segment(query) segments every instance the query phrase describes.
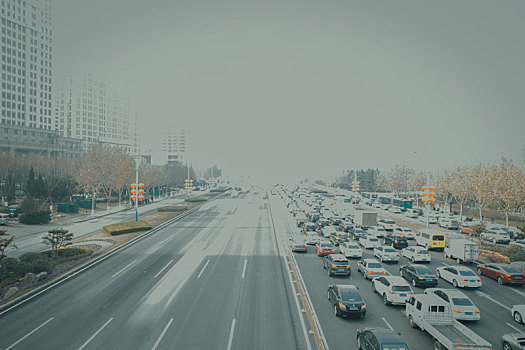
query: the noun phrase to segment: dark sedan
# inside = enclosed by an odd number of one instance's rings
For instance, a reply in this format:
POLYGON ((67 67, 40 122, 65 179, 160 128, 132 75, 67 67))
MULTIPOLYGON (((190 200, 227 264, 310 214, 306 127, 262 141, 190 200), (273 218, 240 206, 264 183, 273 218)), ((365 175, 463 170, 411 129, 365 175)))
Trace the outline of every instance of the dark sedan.
POLYGON ((491 263, 489 264, 481 264, 477 266, 477 270, 478 274, 487 276, 496 280, 497 280, 498 284, 525 284, 525 275, 515 268, 505 264, 491 263))
POLYGON ((363 328, 357 330, 357 348, 361 350, 409 350, 409 348, 398 332, 390 329, 378 328, 363 328))
POLYGON ((408 264, 410 265, 405 265, 400 268, 400 276, 406 279, 411 282, 413 286, 424 287, 436 287, 438 283, 438 278, 432 270, 427 267, 418 265, 412 265, 408 264))
POLYGON ((364 317, 366 313, 366 304, 359 293, 357 287, 353 285, 329 285, 328 290, 328 299, 334 307, 334 315, 343 317, 348 316, 355 316, 364 317))
POLYGON ((395 234, 390 233, 384 237, 384 244, 390 246, 391 246, 396 249, 400 249, 408 247, 408 241, 406 236, 398 234, 393 233, 395 234))

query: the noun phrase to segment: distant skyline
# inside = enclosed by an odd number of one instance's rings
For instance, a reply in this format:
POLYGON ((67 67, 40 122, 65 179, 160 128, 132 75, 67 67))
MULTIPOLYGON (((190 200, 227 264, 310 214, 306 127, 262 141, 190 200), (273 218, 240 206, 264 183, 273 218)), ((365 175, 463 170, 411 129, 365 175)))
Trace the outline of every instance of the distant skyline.
POLYGON ((192 137, 187 154, 194 166, 204 168, 216 164, 228 174, 272 181, 307 178, 331 178, 350 168, 388 168, 395 163, 404 162, 417 168, 450 168, 460 164, 486 161, 497 162, 503 155, 521 162, 525 141, 525 100, 522 95, 525 90, 525 48, 523 44, 525 2, 479 0, 424 2, 416 0, 384 1, 219 1, 53 0, 54 83, 60 84, 77 70, 106 73, 112 83, 138 105, 143 146, 150 149, 164 126, 185 128, 192 137))

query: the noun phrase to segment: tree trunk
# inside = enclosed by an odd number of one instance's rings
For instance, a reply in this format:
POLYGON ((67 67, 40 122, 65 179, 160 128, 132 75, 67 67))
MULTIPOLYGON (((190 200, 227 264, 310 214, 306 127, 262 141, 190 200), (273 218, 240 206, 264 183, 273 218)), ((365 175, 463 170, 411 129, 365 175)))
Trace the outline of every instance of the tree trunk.
POLYGON ((505 210, 506 226, 508 229, 509 225, 509 208, 506 208, 505 210))
POLYGON ((460 220, 463 221, 462 213, 463 211, 463 204, 461 201, 460 206, 460 220))
POLYGON ((92 205, 91 214, 94 215, 95 201, 95 195, 96 191, 92 191, 92 205))
POLYGON ((118 189, 118 201, 119 199, 118 204, 120 208, 121 205, 122 191, 123 191, 122 187, 118 189))
POLYGON ((479 213, 480 221, 483 223, 482 209, 480 205, 479 209, 479 213))

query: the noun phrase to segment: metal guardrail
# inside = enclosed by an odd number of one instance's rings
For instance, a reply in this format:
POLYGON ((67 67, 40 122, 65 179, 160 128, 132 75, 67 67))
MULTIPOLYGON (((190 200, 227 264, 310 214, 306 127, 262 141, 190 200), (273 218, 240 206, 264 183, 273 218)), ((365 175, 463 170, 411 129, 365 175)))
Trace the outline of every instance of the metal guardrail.
POLYGON ((305 284, 294 256, 290 250, 288 250, 288 257, 295 279, 297 282, 297 287, 301 296, 305 311, 312 327, 312 331, 314 336, 317 347, 320 350, 329 350, 327 342, 318 319, 312 302, 310 298, 305 284))

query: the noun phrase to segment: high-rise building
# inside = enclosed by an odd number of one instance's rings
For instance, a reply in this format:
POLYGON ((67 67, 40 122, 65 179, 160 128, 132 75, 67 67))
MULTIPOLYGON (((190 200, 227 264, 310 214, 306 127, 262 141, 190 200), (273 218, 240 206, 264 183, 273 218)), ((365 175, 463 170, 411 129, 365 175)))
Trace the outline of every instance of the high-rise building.
POLYGON ((0 115, 0 148, 2 156, 10 152, 23 155, 27 153, 45 153, 59 157, 70 158, 78 157, 81 153, 80 143, 72 139, 62 137, 53 130, 52 95, 52 40, 51 17, 51 0, 0 0, 1 56, 0 115))
POLYGON ((88 73, 80 77, 70 78, 67 84, 59 88, 56 94, 55 107, 55 128, 64 136, 82 140, 84 149, 89 150, 93 144, 101 144, 120 147, 126 150, 128 154, 135 155, 137 151, 137 114, 129 99, 110 90, 105 76, 88 73))
POLYGON ((2 49, 1 58, 1 90, 0 125, 11 125, 45 129, 52 129, 52 41, 51 18, 51 0, 1 0, 1 45, 2 49))
POLYGON ((182 156, 186 151, 186 131, 183 129, 177 129, 169 128, 162 131, 161 143, 161 150, 163 154, 166 164, 174 164, 182 162, 182 156))

